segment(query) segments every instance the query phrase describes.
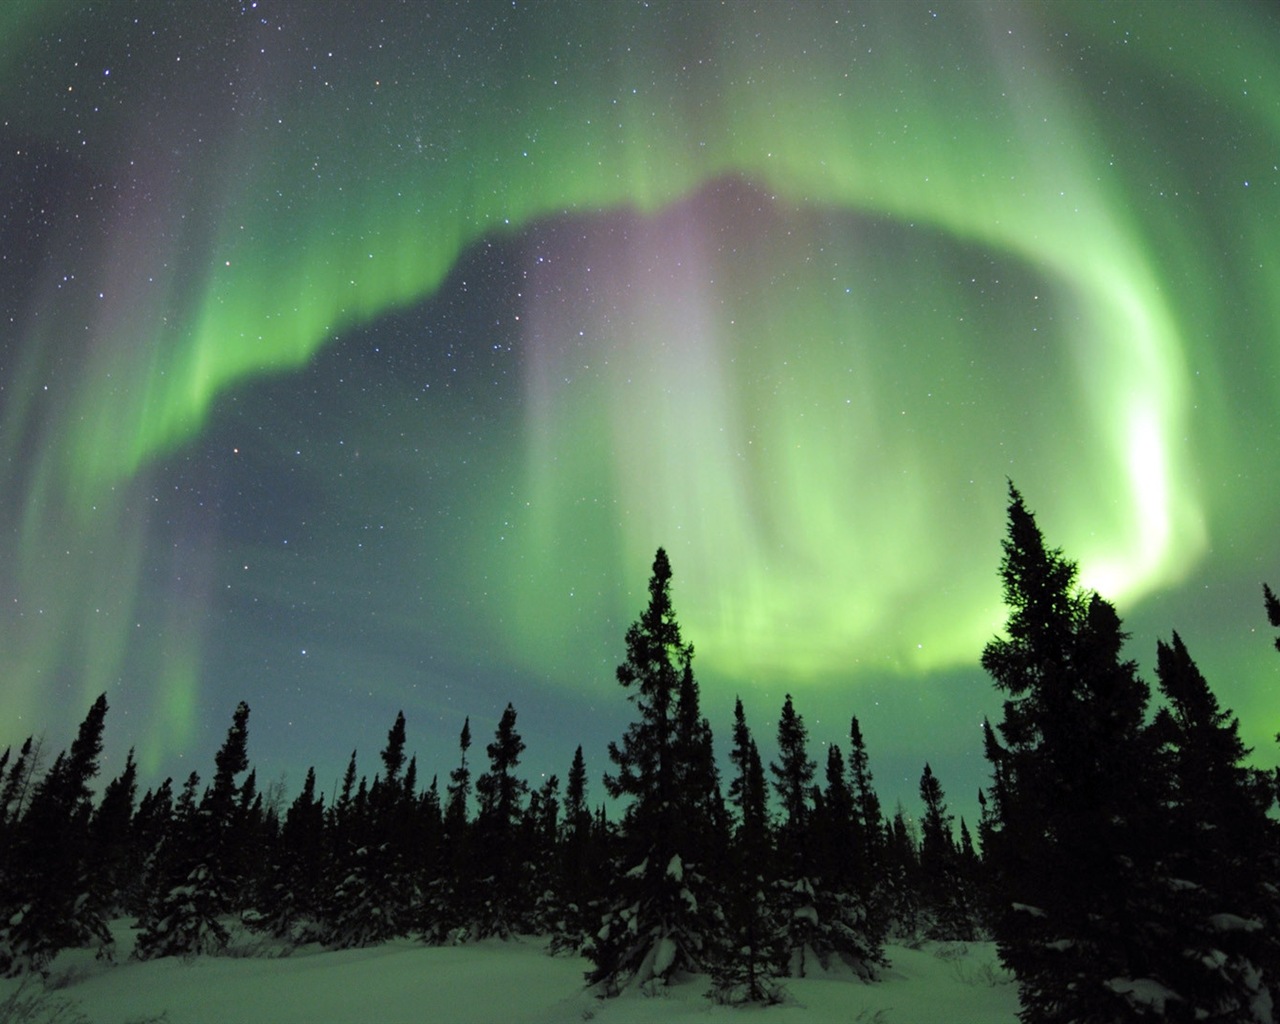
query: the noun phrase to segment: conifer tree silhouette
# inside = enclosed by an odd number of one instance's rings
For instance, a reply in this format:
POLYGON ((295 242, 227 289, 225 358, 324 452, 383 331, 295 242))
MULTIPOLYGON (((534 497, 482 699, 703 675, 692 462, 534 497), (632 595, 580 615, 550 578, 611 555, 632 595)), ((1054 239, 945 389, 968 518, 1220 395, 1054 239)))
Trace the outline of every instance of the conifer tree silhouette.
POLYGON ((1162 868, 1164 927, 1177 937, 1177 947, 1168 949, 1159 973, 1188 1015, 1204 1020, 1254 1022, 1260 1005, 1275 1005, 1280 951, 1276 934, 1280 905, 1273 883, 1277 876, 1276 825, 1268 816, 1273 796, 1269 778, 1244 764, 1250 752, 1239 737, 1239 722, 1221 706, 1176 631, 1169 642, 1157 642, 1157 679, 1168 704, 1160 710, 1152 727, 1160 746, 1162 775, 1168 782, 1162 868))
POLYGON ((787 958, 785 939, 779 920, 768 816, 765 776, 758 749, 746 721, 741 698, 736 700, 730 760, 734 767, 728 797, 737 814, 735 841, 724 885, 725 928, 712 969, 713 997, 721 1003, 773 1004, 782 1001, 781 969, 787 958))
POLYGON ((1120 658, 1124 635, 1113 607, 1096 594, 1078 589, 1076 565, 1045 544, 1034 517, 1010 483, 1007 536, 1000 571, 1009 615, 1004 636, 986 644, 981 662, 1005 697, 999 740, 988 730, 986 751, 993 764, 993 823, 983 837, 999 894, 993 924, 1001 958, 1017 977, 1025 1024, 1082 1020, 1126 1020, 1134 1016, 1135 979, 1150 978, 1160 954, 1150 926, 1156 917, 1149 884, 1158 871, 1150 841, 1160 804, 1154 745, 1143 723, 1149 695, 1132 662, 1120 658))
POLYGON ((491 769, 478 777, 476 785, 479 807, 475 827, 475 870, 477 889, 468 904, 475 909, 471 929, 477 939, 493 936, 507 938, 525 924, 525 916, 532 911, 528 886, 533 881, 521 877, 525 851, 520 847, 518 825, 528 787, 528 782, 514 774, 526 745, 516 728, 517 713, 509 702, 495 731, 494 741, 486 746, 491 769))
POLYGON ((885 922, 884 900, 886 884, 884 859, 885 829, 884 815, 869 765, 869 756, 858 718, 853 715, 850 726, 850 751, 848 762, 851 796, 854 808, 852 866, 857 893, 868 909, 870 931, 879 938, 883 938, 885 922))
MULTIPOLYGON (((949 812, 941 784, 926 761, 919 786, 924 812, 921 821, 920 868, 919 881, 921 901, 929 914, 928 932, 933 939, 972 941, 977 933, 977 901, 971 888, 976 880, 965 871, 966 862, 953 833, 954 816, 949 812)), ((969 838, 968 853, 973 856, 972 840, 969 838)))
POLYGON ((598 924, 601 915, 598 903, 600 896, 601 852, 587 798, 588 786, 586 766, 582 746, 577 745, 567 777, 560 837, 558 871, 559 903, 552 926, 552 952, 581 952, 587 943, 588 929, 598 924))
POLYGON ((683 786, 698 770, 689 760, 695 753, 680 742, 679 704, 683 681, 691 677, 692 647, 683 642, 670 597, 671 567, 665 551, 659 547, 654 559, 647 607, 626 633, 626 660, 617 668, 617 678, 640 715, 623 736, 622 743, 610 742, 608 754, 617 771, 603 777, 608 795, 628 801, 622 826, 624 867, 612 885, 613 904, 585 952, 594 965, 587 979, 609 995, 627 985, 666 984, 684 972, 700 970, 707 961, 712 903, 696 862, 691 857, 697 844, 691 835, 692 813, 705 794, 683 786))
POLYGON ((46 776, 35 786, 28 807, 12 832, 0 901, 0 973, 11 975, 44 970, 59 950, 96 941, 104 955, 110 955, 111 938, 106 919, 111 903, 96 881, 91 832, 92 807, 90 781, 98 774, 107 704, 105 693, 94 702, 80 727, 69 751, 59 754, 46 776))
POLYGON ((168 956, 188 956, 224 950, 230 937, 221 919, 234 905, 232 866, 236 845, 243 836, 235 830, 238 789, 234 778, 247 769, 247 724, 250 711, 246 702, 239 702, 226 738, 216 756, 213 782, 197 805, 194 797, 199 778, 192 772, 177 808, 174 825, 167 836, 156 878, 159 887, 145 909, 134 955, 141 959, 168 956))

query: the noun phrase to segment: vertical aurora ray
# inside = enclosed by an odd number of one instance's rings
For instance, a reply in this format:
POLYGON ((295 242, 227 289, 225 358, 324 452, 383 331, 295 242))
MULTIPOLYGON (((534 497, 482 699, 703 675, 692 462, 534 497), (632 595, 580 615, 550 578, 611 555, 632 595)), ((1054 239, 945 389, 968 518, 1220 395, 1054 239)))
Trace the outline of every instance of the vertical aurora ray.
MULTIPOLYGON (((1270 255, 1279 215, 1276 26, 1259 8, 1018 6, 812 5, 786 7, 570 5, 554 9, 285 7, 213 17, 206 48, 194 48, 164 6, 142 6, 139 28, 112 13, 14 7, 9 38, 76 34, 75 61, 0 45, 0 94, 18 150, 69 154, 77 196, 41 235, 6 345, 0 429, 6 606, 0 632, 14 706, 31 716, 47 692, 89 693, 136 671, 135 686, 166 691, 166 743, 181 747, 197 714, 223 564, 216 519, 191 523, 168 565, 149 542, 175 534, 151 485, 250 381, 305 369, 325 347, 437 293, 462 256, 487 237, 527 249, 520 327, 523 388, 506 443, 486 439, 465 479, 477 511, 449 536, 460 562, 441 572, 512 667, 569 685, 573 648, 556 637, 616 614, 658 542, 671 549, 698 658, 725 685, 794 679, 827 686, 867 673, 923 673, 971 663, 1000 614, 992 570, 1005 474, 1047 514, 1090 585, 1129 605, 1173 586, 1194 569, 1228 516, 1259 540, 1280 490, 1269 475, 1250 510, 1240 441, 1272 426, 1280 393, 1280 279, 1270 255), (1217 351, 1231 330, 1257 339, 1239 366, 1217 351), (154 611, 183 609, 160 629, 154 611)), ((402 552, 406 566, 438 565, 438 536, 402 552)), ((432 445, 471 444, 443 429, 432 445)))

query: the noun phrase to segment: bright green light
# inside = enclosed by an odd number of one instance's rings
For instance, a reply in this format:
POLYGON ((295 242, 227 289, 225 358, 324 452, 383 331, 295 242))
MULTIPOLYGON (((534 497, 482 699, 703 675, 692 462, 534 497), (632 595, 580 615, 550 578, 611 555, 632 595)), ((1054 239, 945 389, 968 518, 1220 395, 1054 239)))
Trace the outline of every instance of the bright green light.
MULTIPOLYGON (((18 597, 25 617, 0 637, 18 693, 34 694, 71 648, 94 680, 113 678, 130 643, 147 526, 138 506, 150 466, 196 436, 217 404, 246 379, 299 369, 339 334, 434 293, 468 246, 557 217, 633 209, 657 226, 671 205, 730 175, 768 195, 759 216, 783 227, 740 232, 740 249, 720 251, 717 224, 703 220, 600 261, 590 283, 613 307, 563 308, 529 290, 523 436, 512 439, 523 503, 498 487, 481 502, 522 507, 508 555, 476 530, 467 563, 510 582, 490 628, 524 667, 567 678, 563 627, 593 613, 539 588, 562 567, 589 564, 596 591, 611 594, 642 575, 658 543, 671 550, 699 660, 724 678, 761 681, 970 665, 1000 617, 994 578, 1005 475, 1013 477, 1081 568, 1083 581, 1128 604, 1181 579, 1207 548, 1210 515, 1192 433, 1194 402, 1229 403, 1199 377, 1206 312, 1222 289, 1186 202, 1159 194, 1172 141, 1100 89, 1106 75, 1173 68, 1190 81, 1169 103, 1196 118, 1202 101, 1256 144, 1196 156, 1221 179, 1216 209, 1249 253, 1268 253, 1277 211, 1273 168, 1280 116, 1261 99, 1280 67, 1251 9, 1177 5, 1137 37, 1116 41, 1109 7, 955 6, 939 25, 918 5, 878 5, 853 18, 825 4, 773 9, 585 5, 563 18, 512 12, 506 51, 459 31, 450 74, 409 46, 334 64, 332 87, 261 86, 267 100, 212 127, 199 153, 180 157, 139 120, 136 178, 153 198, 150 216, 119 216, 91 297, 72 309, 54 292, 22 333, 0 453, 24 466, 18 597), (986 266, 1035 291, 991 300, 1024 311, 1016 324, 983 304, 986 266), (1090 39, 1093 79, 1052 55, 1077 33, 1090 39), (112 584, 91 600, 71 581, 87 568, 112 584), (51 577, 49 568, 74 550, 80 563, 51 577), (1204 29, 1210 50, 1185 45, 1204 29)), ((167 713, 180 733, 195 711, 199 642, 165 647, 183 696, 167 713)), ((1246 281, 1257 324, 1274 337, 1280 291, 1264 269, 1246 281)), ((61 96, 46 109, 24 99, 17 127, 40 139, 60 130, 61 96)), ((26 96, 27 75, 6 75, 0 99, 26 96)), ((584 295, 586 262, 563 279, 584 295)))

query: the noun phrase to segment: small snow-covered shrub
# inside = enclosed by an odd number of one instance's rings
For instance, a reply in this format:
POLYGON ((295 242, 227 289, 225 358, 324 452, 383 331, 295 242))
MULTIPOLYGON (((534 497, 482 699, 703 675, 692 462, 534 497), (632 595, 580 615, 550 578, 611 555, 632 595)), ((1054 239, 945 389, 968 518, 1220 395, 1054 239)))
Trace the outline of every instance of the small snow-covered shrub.
POLYGON ((988 958, 980 961, 970 962, 963 960, 952 961, 951 968, 953 976, 962 983, 969 986, 993 988, 1014 983, 1015 979, 1011 973, 996 960, 988 958))
POLYGON ((149 907, 136 941, 134 957, 141 960, 175 955, 187 959, 206 953, 219 954, 226 948, 230 935, 221 919, 220 896, 208 867, 202 863, 191 870, 183 884, 173 886, 154 906, 149 907))
POLYGON ((46 988, 33 975, 27 974, 22 979, 21 983, 0 1002, 0 1020, 7 1024, 90 1024, 89 1020, 70 999, 50 995, 46 988))
POLYGON ((970 952, 968 945, 963 942, 944 942, 938 946, 933 955, 937 958, 944 961, 955 961, 969 956, 970 952))
POLYGON ((742 977, 724 977, 713 974, 713 984, 706 996, 718 1005, 740 1007, 750 1005, 768 1006, 785 1003, 788 998, 787 990, 775 975, 760 975, 750 979, 742 977))
POLYGON ((221 955, 235 959, 274 959, 288 956, 292 950, 292 946, 272 936, 258 933, 253 930, 250 923, 243 920, 228 923, 228 942, 221 955))
MULTIPOLYGON (((91 976, 93 972, 88 964, 79 962, 49 972, 44 979, 43 987, 48 992, 69 988, 81 983, 91 976)), ((8 1021, 1 1014, 0 1021, 8 1021)))

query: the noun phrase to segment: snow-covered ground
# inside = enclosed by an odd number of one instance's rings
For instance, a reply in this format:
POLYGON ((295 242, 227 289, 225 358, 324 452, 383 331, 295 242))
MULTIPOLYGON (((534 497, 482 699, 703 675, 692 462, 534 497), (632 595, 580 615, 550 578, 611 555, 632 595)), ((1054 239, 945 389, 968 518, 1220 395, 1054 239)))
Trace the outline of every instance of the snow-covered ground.
MULTIPOLYGON (((789 980, 787 1005, 739 1010, 710 1003, 705 977, 649 995, 633 992, 605 1001, 583 992, 584 959, 546 956, 544 941, 532 938, 439 948, 404 940, 369 949, 332 952, 308 946, 287 954, 256 936, 239 934, 229 956, 102 964, 85 952, 66 952, 54 963, 47 989, 38 980, 0 980, 0 1022, 55 1021, 59 1024, 163 1021, 167 1024, 254 1022, 313 1024, 368 1022, 559 1024, 582 1021, 612 1024, 699 1022, 750 1024, 1015 1024, 1016 988, 998 965, 992 944, 928 944, 919 950, 888 946, 891 965, 880 983, 868 985, 851 978, 789 980)), ((122 921, 119 929, 121 953, 129 948, 132 937, 122 921)))

